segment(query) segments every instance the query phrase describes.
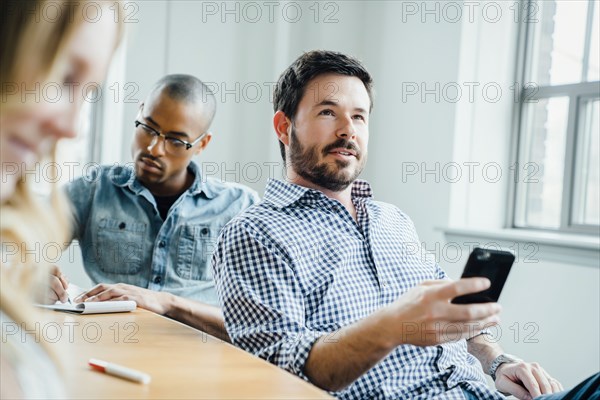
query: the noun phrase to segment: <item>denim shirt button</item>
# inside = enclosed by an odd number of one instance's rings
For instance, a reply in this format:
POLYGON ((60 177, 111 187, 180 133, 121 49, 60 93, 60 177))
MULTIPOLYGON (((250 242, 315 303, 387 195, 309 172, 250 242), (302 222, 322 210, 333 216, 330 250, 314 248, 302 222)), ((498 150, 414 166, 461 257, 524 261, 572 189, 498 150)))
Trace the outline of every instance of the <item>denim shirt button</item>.
POLYGON ((160 248, 164 248, 166 245, 165 241, 163 240, 161 241, 160 241, 158 245, 159 245, 160 248))
POLYGON ((156 276, 153 281, 154 284, 160 284, 162 279, 161 278, 160 276, 156 276))
POLYGON ((201 234, 203 235, 207 235, 209 231, 208 232, 208 228, 204 228, 201 230, 201 234))
POLYGON ((126 223, 125 222, 121 222, 118 226, 119 229, 122 230, 126 227, 126 223))

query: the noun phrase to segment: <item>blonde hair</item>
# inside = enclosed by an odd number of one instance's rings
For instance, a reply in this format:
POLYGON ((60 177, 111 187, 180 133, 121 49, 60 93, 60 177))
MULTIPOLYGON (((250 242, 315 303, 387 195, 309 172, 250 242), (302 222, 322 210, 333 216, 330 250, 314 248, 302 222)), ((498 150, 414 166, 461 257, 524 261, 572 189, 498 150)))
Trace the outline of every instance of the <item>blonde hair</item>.
POLYGON ((40 83, 51 77, 53 69, 61 58, 64 48, 75 29, 82 23, 83 19, 77 2, 67 1, 3 0, 0 21, 0 76, 2 80, 1 90, 3 111, 7 111, 14 107, 26 106, 20 100, 22 85, 40 83), (45 13, 50 3, 60 9, 60 15, 51 21, 45 13))
MULTIPOLYGON (((1 82, 0 93, 3 111, 8 112, 14 107, 28 107, 22 100, 22 89, 32 90, 27 85, 41 84, 53 80, 62 62, 65 62, 64 52, 71 36, 84 21, 84 10, 87 0, 2 0, 0 7, 0 76, 1 82), (50 16, 50 7, 56 15, 50 16)), ((120 0, 100 0, 92 3, 101 7, 110 6, 116 20, 118 32, 115 47, 120 43, 124 34, 123 17, 123 6, 120 0)))
MULTIPOLYGON (((56 243, 62 249, 69 237, 70 225, 67 202, 53 184, 50 199, 44 201, 32 191, 31 184, 22 176, 18 181, 12 196, 0 205, 1 274, 0 305, 1 311, 16 322, 28 324, 36 319, 36 310, 26 306, 48 288, 49 263, 44 258, 44 246, 56 243)), ((2 0, 0 20, 0 69, 2 109, 1 113, 5 115, 30 105, 20 100, 21 88, 32 90, 27 85, 47 82, 54 79, 60 63, 65 62, 65 51, 71 38, 83 21, 82 4, 86 1, 48 0, 2 0), (50 4, 60 9, 61 13, 51 20, 44 13, 44 7, 50 4)), ((118 13, 118 33, 116 46, 120 41, 123 34, 121 5, 115 8, 118 13)), ((55 149, 50 157, 54 159, 55 149)), ((51 176, 51 182, 57 181, 51 176)))
MULTIPOLYGON (((20 179, 17 184, 13 195, 4 203, 0 205, 0 235, 2 242, 2 257, 0 303, 1 309, 14 320, 22 320, 18 314, 24 304, 30 303, 33 298, 39 299, 40 291, 47 290, 49 266, 45 250, 50 243, 57 248, 61 248, 65 246, 69 236, 69 220, 68 206, 66 200, 53 184, 49 198, 45 201, 32 191, 31 184, 24 179, 20 179)), ((50 174, 49 179, 54 182, 57 179, 50 174)))

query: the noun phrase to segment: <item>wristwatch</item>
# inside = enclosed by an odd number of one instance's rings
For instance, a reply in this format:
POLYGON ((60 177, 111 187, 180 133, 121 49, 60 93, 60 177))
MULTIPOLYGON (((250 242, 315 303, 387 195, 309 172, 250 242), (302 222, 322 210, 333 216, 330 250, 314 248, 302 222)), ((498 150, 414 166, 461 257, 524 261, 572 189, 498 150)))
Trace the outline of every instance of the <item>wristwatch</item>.
POLYGON ((496 372, 500 365, 504 364, 505 363, 514 363, 521 362, 522 360, 512 355, 504 353, 505 354, 501 354, 494 359, 491 364, 489 370, 489 374, 495 382, 496 378, 496 372))

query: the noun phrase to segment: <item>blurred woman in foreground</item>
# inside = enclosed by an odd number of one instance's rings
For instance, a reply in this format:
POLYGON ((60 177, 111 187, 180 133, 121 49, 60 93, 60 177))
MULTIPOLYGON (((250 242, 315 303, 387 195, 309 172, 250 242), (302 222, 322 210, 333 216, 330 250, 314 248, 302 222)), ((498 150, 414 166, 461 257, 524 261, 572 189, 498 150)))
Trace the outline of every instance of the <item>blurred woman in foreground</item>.
POLYGON ((116 2, 92 2, 98 14, 83 12, 87 2, 57 0, 39 1, 2 0, 0 7, 0 161, 1 165, 0 222, 1 260, 0 315, 2 322, 2 351, 0 355, 0 393, 2 398, 64 398, 62 385, 53 358, 36 335, 40 334, 38 312, 32 305, 35 295, 46 287, 50 272, 41 251, 47 243, 64 243, 68 232, 67 206, 54 187, 49 202, 38 199, 31 191, 36 179, 33 172, 37 163, 53 158, 57 140, 75 136, 79 112, 85 96, 82 90, 89 83, 99 83, 103 80, 111 57, 122 35, 121 14, 116 2))

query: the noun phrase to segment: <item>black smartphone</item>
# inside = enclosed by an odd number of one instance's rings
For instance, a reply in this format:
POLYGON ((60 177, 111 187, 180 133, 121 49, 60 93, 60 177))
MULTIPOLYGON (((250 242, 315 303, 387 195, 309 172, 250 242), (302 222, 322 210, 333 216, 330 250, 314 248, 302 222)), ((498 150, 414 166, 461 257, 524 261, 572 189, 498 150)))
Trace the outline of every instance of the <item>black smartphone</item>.
POLYGON ((474 248, 469 257, 461 278, 478 277, 487 277, 491 282, 491 286, 487 289, 477 293, 473 293, 456 297, 451 302, 455 304, 465 304, 476 303, 497 302, 516 256, 509 252, 497 250, 478 248, 474 248))

